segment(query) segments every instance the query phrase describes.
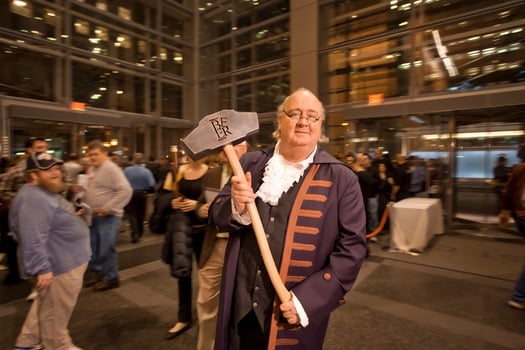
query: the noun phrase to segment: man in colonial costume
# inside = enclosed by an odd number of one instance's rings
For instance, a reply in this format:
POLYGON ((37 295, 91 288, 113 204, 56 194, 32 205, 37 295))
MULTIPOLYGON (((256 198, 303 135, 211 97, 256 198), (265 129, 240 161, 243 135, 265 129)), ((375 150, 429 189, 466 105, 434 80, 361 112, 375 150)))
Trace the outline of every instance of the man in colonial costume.
POLYGON ((344 302, 344 296, 352 287, 366 253, 365 230, 365 215, 362 198, 357 178, 348 167, 318 147, 325 115, 322 104, 311 91, 301 87, 286 98, 277 111, 278 125, 275 135, 278 141, 273 148, 248 153, 240 160, 247 177, 234 176, 215 199, 209 210, 211 223, 220 231, 230 232, 230 238, 225 256, 215 348, 219 350, 246 349, 322 349, 330 313, 344 302), (277 299, 257 245, 245 203, 256 203, 274 260, 284 283, 293 296, 291 300, 281 303, 277 299))

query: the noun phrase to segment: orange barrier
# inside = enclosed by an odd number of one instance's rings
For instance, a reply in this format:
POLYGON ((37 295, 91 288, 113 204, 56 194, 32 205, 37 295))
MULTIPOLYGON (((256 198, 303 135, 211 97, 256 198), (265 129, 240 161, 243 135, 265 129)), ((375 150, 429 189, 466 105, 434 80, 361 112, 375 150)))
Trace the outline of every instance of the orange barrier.
POLYGON ((387 205, 385 209, 381 218, 381 220, 377 228, 373 231, 367 234, 366 237, 368 239, 375 236, 381 232, 385 225, 389 215, 389 211, 390 205, 387 205))

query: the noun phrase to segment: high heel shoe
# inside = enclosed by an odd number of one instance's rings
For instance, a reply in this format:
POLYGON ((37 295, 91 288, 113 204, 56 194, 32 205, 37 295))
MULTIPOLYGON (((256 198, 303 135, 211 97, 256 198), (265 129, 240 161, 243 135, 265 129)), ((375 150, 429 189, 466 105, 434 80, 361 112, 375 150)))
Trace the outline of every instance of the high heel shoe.
MULTIPOLYGON (((182 334, 188 330, 192 328, 192 322, 187 322, 183 327, 178 329, 177 331, 173 332, 171 330, 166 333, 164 337, 166 340, 170 340, 175 338, 182 334)), ((179 322, 177 323, 181 323, 183 322, 179 322)))

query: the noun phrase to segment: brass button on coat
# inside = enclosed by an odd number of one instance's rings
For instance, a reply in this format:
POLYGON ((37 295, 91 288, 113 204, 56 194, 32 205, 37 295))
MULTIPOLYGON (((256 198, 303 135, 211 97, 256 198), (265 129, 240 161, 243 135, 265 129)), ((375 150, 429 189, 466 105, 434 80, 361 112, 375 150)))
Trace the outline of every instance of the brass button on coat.
POLYGON ((327 282, 328 281, 332 278, 331 274, 327 273, 324 273, 323 276, 323 280, 324 278, 327 282))

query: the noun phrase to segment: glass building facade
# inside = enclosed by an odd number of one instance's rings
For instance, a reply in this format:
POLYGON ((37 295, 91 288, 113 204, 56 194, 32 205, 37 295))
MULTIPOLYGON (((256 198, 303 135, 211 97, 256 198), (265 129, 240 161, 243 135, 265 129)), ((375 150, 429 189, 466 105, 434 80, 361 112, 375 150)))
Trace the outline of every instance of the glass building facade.
POLYGON ((449 219, 465 217, 484 222, 490 221, 498 210, 494 192, 488 184, 497 156, 506 155, 509 167, 517 163, 516 146, 525 141, 525 33, 525 2, 517 0, 488 1, 452 0, 395 0, 381 1, 359 0, 225 0, 211 1, 195 0, 6 0, 0 4, 0 109, 1 155, 12 157, 22 150, 23 140, 28 136, 46 136, 52 149, 60 156, 79 151, 91 139, 102 139, 123 155, 137 151, 156 156, 167 154, 202 116, 226 108, 259 113, 260 131, 253 146, 271 145, 276 107, 291 90, 304 86, 317 93, 325 105, 327 117, 323 147, 336 156, 378 150, 394 155, 400 153, 422 157, 439 174, 427 180, 427 187, 437 185, 449 219))

